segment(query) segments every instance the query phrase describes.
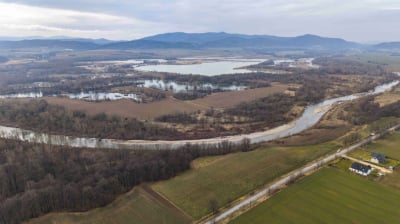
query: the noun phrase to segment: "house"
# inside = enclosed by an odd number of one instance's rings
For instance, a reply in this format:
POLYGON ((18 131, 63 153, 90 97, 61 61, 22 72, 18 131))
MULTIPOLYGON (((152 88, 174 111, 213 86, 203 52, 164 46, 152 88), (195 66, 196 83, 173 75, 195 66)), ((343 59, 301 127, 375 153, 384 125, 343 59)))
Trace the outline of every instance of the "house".
POLYGON ((372 167, 368 165, 364 165, 360 163, 354 162, 349 169, 351 171, 364 176, 368 176, 372 171, 372 167))
POLYGON ((379 164, 379 163, 382 164, 386 163, 386 159, 385 155, 384 155, 377 153, 372 152, 371 155, 371 160, 370 160, 371 162, 379 164))

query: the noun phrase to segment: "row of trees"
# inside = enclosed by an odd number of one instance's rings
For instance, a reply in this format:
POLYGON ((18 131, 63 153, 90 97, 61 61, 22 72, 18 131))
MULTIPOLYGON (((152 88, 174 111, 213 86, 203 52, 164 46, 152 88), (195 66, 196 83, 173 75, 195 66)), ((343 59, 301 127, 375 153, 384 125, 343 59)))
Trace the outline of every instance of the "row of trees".
POLYGON ((201 156, 220 155, 234 152, 251 150, 249 139, 244 139, 241 145, 233 145, 228 142, 224 142, 214 147, 208 147, 188 144, 178 150, 144 151, 85 149, 74 149, 63 147, 57 147, 41 144, 32 144, 0 139, 0 224, 16 224, 47 213, 57 211, 84 211, 108 204, 119 195, 129 190, 134 186, 144 182, 151 182, 170 178, 185 170, 189 169, 192 160, 201 156))
POLYGON ((63 107, 48 104, 45 100, 32 100, 26 103, 4 102, 0 103, 0 121, 4 124, 8 124, 41 132, 70 135, 75 136, 82 136, 102 138, 129 139, 174 139, 185 136, 181 133, 173 129, 160 127, 132 118, 124 118, 117 116, 109 116, 104 113, 100 113, 96 115, 89 115, 81 111, 71 111, 67 110, 63 107))
MULTIPOLYGON (((380 107, 379 103, 375 102, 375 96, 370 96, 354 101, 346 106, 344 109, 345 113, 341 113, 340 118, 349 122, 354 125, 361 125, 371 123, 383 117, 400 117, 400 102, 397 102, 380 107)), ((373 126, 373 131, 378 131, 384 129, 394 125, 392 123, 388 123, 382 127, 378 126, 373 126)))
POLYGON ((272 126, 276 125, 276 123, 280 123, 285 122, 289 119, 286 115, 291 109, 295 103, 295 97, 284 94, 276 94, 250 102, 242 103, 235 107, 228 110, 225 112, 233 116, 240 116, 249 117, 254 122, 259 122, 261 121, 267 123, 272 126))
POLYGON ((198 120, 191 115, 187 113, 183 112, 184 113, 179 113, 163 115, 156 118, 155 120, 161 122, 173 123, 190 124, 196 123, 198 120))
POLYGON ((324 74, 338 74, 351 75, 355 74, 360 75, 377 76, 387 74, 383 66, 379 64, 373 63, 366 63, 353 59, 346 58, 340 57, 319 57, 314 60, 313 63, 322 66, 318 70, 314 70, 310 71, 311 73, 324 74))
POLYGON ((179 92, 174 94, 173 97, 180 100, 194 100, 200 98, 202 98, 208 95, 209 93, 210 95, 212 91, 208 92, 192 91, 189 91, 185 92, 179 92))

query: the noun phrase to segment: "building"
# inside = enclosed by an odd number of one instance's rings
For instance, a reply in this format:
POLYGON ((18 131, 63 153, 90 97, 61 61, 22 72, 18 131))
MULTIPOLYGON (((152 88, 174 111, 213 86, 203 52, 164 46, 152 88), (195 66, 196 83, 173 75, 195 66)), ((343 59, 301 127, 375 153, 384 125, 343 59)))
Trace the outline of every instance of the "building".
POLYGON ((374 163, 381 164, 382 164, 386 163, 386 159, 385 155, 384 155, 377 153, 372 152, 371 155, 371 159, 370 161, 374 163))
POLYGON ((356 162, 354 162, 349 169, 351 171, 364 176, 368 176, 372 171, 372 167, 368 165, 364 165, 356 162))

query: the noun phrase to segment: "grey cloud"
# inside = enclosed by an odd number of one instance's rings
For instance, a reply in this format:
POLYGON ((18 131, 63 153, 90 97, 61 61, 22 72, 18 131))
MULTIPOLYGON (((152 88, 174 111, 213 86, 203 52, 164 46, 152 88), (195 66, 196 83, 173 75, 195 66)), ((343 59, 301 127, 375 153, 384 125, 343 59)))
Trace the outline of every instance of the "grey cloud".
MULTIPOLYGON (((400 40, 400 31, 396 31, 396 21, 400 21, 400 1, 396 0, 264 0, 257 1, 241 0, 157 0, 150 1, 136 0, 124 0, 120 1, 108 0, 75 0, 61 1, 39 0, 34 1, 22 0, 4 1, 0 2, 16 3, 41 7, 99 13, 136 19, 144 24, 119 24, 109 27, 92 23, 92 21, 83 21, 73 24, 57 24, 57 19, 51 26, 81 30, 97 30, 94 35, 102 35, 102 30, 107 31, 111 35, 116 32, 120 33, 118 37, 126 39, 157 33, 178 31, 193 32, 222 31, 238 33, 269 34, 275 35, 290 36, 310 33, 327 36, 342 37, 350 40, 361 41, 386 40, 400 40)), ((80 16, 78 19, 83 20, 80 16)))

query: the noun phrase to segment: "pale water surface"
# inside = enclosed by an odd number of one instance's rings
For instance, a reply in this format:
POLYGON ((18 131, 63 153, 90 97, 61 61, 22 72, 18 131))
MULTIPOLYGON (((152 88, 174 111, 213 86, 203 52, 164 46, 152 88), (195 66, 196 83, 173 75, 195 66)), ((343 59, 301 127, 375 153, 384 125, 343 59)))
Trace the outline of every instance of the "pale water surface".
POLYGON ((251 61, 246 61, 244 59, 240 61, 233 60, 229 61, 206 62, 198 64, 176 65, 165 64, 153 65, 148 65, 136 67, 137 70, 144 71, 165 72, 183 74, 193 74, 198 75, 213 76, 225 74, 246 73, 253 72, 246 69, 236 69, 238 68, 256 64, 257 64, 265 60, 252 59, 251 61))
MULTIPOLYGON (((80 92, 82 93, 70 94, 50 95, 48 96, 55 97, 67 97, 71 99, 76 99, 90 101, 100 101, 111 100, 130 99, 138 101, 140 101, 140 97, 139 97, 135 94, 132 93, 128 94, 117 93, 93 92, 80 92)), ((0 98, 40 98, 44 97, 44 96, 42 92, 31 92, 29 93, 21 93, 4 95, 0 95, 0 98)))
POLYGON ((232 91, 238 91, 246 89, 246 86, 236 86, 238 85, 224 86, 214 85, 209 83, 196 85, 186 84, 181 84, 171 81, 167 81, 154 79, 152 80, 144 80, 138 81, 138 86, 140 87, 153 88, 163 90, 169 90, 175 92, 184 92, 189 90, 189 91, 197 89, 198 90, 213 90, 232 91))

